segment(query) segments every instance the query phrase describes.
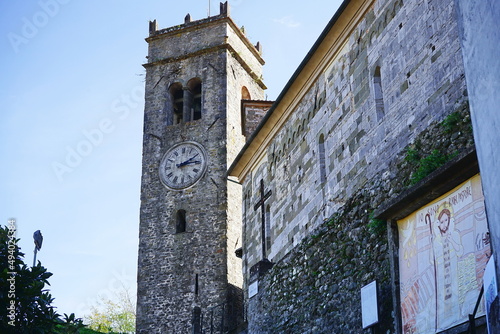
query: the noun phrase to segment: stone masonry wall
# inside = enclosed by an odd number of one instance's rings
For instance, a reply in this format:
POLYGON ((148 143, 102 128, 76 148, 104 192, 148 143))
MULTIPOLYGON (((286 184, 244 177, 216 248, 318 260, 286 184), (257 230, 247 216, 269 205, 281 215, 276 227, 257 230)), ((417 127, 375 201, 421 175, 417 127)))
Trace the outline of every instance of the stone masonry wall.
POLYGON ((155 95, 146 99, 143 156, 143 172, 141 196, 141 220, 139 242, 138 297, 137 333, 188 333, 191 328, 191 318, 194 307, 205 309, 226 301, 227 282, 226 239, 226 192, 219 189, 225 185, 225 165, 216 161, 225 161, 225 125, 223 120, 210 127, 216 117, 226 114, 224 106, 225 98, 222 94, 205 94, 202 98, 202 119, 184 124, 166 126, 165 96, 170 84, 177 81, 185 82, 194 77, 201 77, 204 92, 217 91, 226 85, 225 79, 202 70, 207 62, 224 71, 226 53, 222 50, 200 59, 193 58, 159 68, 148 69, 146 88, 146 93, 155 95), (194 187, 181 191, 170 191, 160 183, 158 169, 162 156, 167 149, 180 141, 195 141, 203 145, 207 152, 209 162, 206 174, 194 187), (175 234, 176 214, 177 210, 186 210, 186 233, 175 234), (150 107, 157 100, 161 101, 159 110, 150 107), (159 80, 166 72, 170 80, 159 80), (195 288, 196 275, 198 275, 198 295, 195 288))
POLYGON ((248 225, 245 254, 248 268, 260 260, 260 223, 260 212, 250 209, 258 200, 261 178, 273 190, 271 219, 271 233, 272 245, 268 255, 271 261, 279 260, 292 249, 306 236, 345 203, 347 199, 369 180, 382 173, 390 173, 389 166, 396 156, 433 122, 441 120, 466 102, 467 98, 452 1, 406 1, 401 9, 401 1, 377 1, 352 33, 344 48, 319 77, 268 148, 259 168, 245 180, 244 190, 249 208, 244 217, 248 225), (384 109, 383 116, 377 114, 373 92, 373 72, 378 65, 381 69, 384 109), (323 134, 324 141, 326 179, 321 181, 319 141, 323 134), (426 34, 417 33, 417 25, 426 25, 426 34))
POLYGON ((242 111, 242 115, 244 115, 245 132, 244 134, 247 140, 249 139, 261 121, 272 105, 272 101, 243 101, 242 106, 243 110, 242 111))
MULTIPOLYGON (((241 105, 243 87, 254 96, 260 98, 264 98, 264 90, 257 81, 253 78, 236 58, 228 50, 227 55, 226 73, 227 87, 230 87, 227 92, 227 116, 226 129, 228 141, 226 147, 226 155, 227 167, 232 162, 243 146, 245 142, 245 137, 242 130, 241 105)), ((229 267, 228 274, 229 283, 241 289, 243 285, 242 270, 242 263, 241 259, 235 256, 235 251, 242 246, 242 212, 241 208, 242 198, 242 190, 240 185, 232 182, 227 182, 227 189, 228 193, 227 200, 228 219, 227 236, 228 258, 229 267)), ((241 41, 233 47, 239 51, 239 55, 250 63, 251 56, 251 52, 243 52, 246 46, 241 41)), ((229 41, 236 43, 238 36, 231 26, 228 26, 227 36, 229 41)), ((255 59, 251 62, 255 72, 260 74, 261 68, 260 63, 255 59)))
MULTIPOLYGON (((147 40, 149 44, 148 62, 146 66, 146 84, 142 179, 138 278, 137 333, 192 333, 195 310, 200 310, 206 321, 210 321, 211 310, 219 305, 242 299, 241 259, 237 258, 234 252, 241 240, 241 209, 240 185, 228 184, 227 177, 228 160, 232 160, 245 141, 241 128, 240 110, 241 92, 243 85, 257 96, 263 96, 262 89, 255 77, 261 70, 261 64, 249 42, 237 41, 241 34, 233 30, 234 25, 230 19, 223 15, 153 32, 147 40), (171 146, 183 141, 194 141, 206 148, 208 166, 206 172, 194 186, 174 192, 164 187, 159 178, 158 168, 162 157, 171 146), (194 78, 200 79, 202 86, 201 106, 201 119, 174 125, 171 121, 173 110, 169 89, 175 82, 186 88, 188 81, 194 78), (180 210, 186 210, 186 232, 176 233, 176 213, 180 210), (234 73, 234 77, 228 78, 228 73, 234 73), (228 37, 233 44, 227 44, 228 37)), ((226 326, 232 325, 226 318, 226 326)))
POLYGON ((395 319, 391 318, 390 267, 386 235, 380 222, 370 220, 370 213, 385 200, 395 196, 411 184, 419 159, 412 155, 414 149, 424 156, 433 153, 429 146, 436 145, 437 154, 448 159, 455 152, 472 145, 470 128, 457 131, 458 124, 446 133, 435 130, 444 128, 444 123, 465 124, 469 121, 466 87, 455 19, 454 1, 376 0, 351 33, 343 48, 318 77, 287 122, 274 138, 259 166, 244 181, 244 271, 245 287, 252 283, 249 269, 262 260, 260 211, 253 208, 260 198, 260 179, 273 193, 266 203, 270 205, 270 246, 266 255, 276 266, 258 281, 258 294, 248 300, 249 333, 362 333, 359 288, 373 280, 377 280, 385 319, 378 327, 379 332, 393 331, 395 319), (379 71, 381 80, 382 101, 375 81, 379 71))
POLYGON ((351 197, 336 213, 317 228, 259 280, 259 293, 248 302, 247 316, 249 320, 248 334, 277 333, 325 334, 334 333, 396 333, 396 319, 394 318, 391 292, 392 280, 386 221, 375 220, 371 214, 381 205, 409 188, 419 169, 426 167, 421 160, 437 151, 443 164, 454 156, 474 146, 468 105, 464 104, 441 122, 435 122, 419 135, 414 143, 398 154, 391 167, 394 172, 368 182, 351 197), (377 281, 380 323, 374 327, 374 331, 362 330, 360 288, 373 281, 377 281), (416 153, 418 159, 413 158, 416 153))

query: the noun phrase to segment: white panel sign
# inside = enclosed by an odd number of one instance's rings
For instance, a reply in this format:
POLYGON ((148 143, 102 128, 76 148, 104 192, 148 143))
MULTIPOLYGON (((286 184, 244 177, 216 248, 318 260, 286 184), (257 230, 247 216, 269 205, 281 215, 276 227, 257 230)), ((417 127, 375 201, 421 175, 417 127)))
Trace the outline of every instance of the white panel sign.
POLYGON ((258 281, 253 282, 255 283, 250 284, 248 290, 249 298, 251 298, 257 294, 258 292, 258 281))
POLYGON ((378 315, 377 294, 377 290, 376 281, 374 281, 369 284, 361 288, 362 315, 362 319, 363 329, 365 329, 377 323, 378 323, 378 315))

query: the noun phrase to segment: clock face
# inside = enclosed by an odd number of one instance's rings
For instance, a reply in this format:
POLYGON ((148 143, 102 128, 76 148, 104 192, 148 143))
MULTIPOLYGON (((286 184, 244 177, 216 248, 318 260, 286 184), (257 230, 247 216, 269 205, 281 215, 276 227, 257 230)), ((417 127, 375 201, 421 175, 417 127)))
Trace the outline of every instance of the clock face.
POLYGON ((180 190, 188 188, 192 186, 202 177, 206 170, 207 166, 207 157, 205 149, 199 144, 195 142, 183 142, 175 145, 168 150, 163 157, 160 164, 159 174, 162 182, 166 187, 172 190, 180 190))

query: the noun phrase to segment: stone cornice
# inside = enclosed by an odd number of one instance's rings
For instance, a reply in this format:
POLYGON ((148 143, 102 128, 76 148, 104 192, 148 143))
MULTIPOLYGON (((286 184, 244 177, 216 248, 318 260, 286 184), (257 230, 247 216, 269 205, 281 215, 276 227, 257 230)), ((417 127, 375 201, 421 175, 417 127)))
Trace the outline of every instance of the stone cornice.
POLYGON ((160 65, 164 65, 169 63, 178 62, 190 58, 198 56, 209 53, 212 53, 221 50, 228 50, 229 52, 240 64, 262 89, 267 89, 261 78, 251 70, 251 68, 238 53, 229 43, 225 43, 220 45, 213 47, 202 49, 195 52, 176 57, 166 58, 151 62, 143 64, 144 68, 149 68, 160 65))

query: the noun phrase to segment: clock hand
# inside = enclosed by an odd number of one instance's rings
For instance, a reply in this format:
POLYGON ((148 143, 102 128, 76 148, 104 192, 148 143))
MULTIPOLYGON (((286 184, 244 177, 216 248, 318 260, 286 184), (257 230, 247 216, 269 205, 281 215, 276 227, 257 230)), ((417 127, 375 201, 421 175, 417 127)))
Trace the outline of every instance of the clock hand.
POLYGON ((185 162, 185 165, 190 164, 201 164, 201 161, 189 161, 185 162))
POLYGON ((181 167, 186 165, 192 162, 190 161, 192 160, 200 154, 198 152, 197 154, 185 161, 179 164, 176 164, 177 167, 181 167))

